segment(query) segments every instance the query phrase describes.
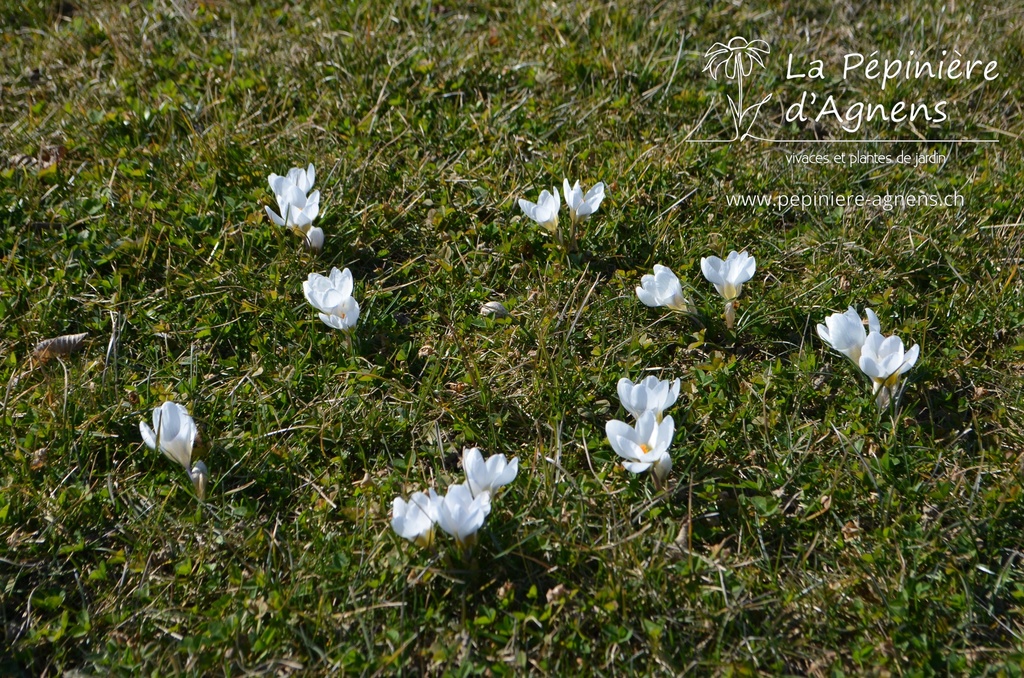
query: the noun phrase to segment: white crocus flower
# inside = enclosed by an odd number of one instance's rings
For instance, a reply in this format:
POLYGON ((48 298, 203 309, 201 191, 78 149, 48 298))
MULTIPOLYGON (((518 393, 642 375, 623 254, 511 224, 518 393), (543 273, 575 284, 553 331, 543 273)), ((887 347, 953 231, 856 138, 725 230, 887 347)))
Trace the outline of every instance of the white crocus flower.
POLYGON ((353 278, 348 268, 339 271, 335 266, 328 277, 315 273, 310 273, 307 280, 302 283, 305 297, 312 306, 320 311, 319 316, 322 321, 333 328, 348 331, 356 325, 360 312, 359 304, 353 297, 353 278))
POLYGON ((204 501, 209 478, 208 469, 203 461, 198 461, 189 472, 190 479, 192 480, 194 488, 199 499, 204 501))
POLYGON ((463 467, 471 493, 475 497, 485 493, 493 494, 495 490, 510 483, 515 479, 518 469, 518 459, 514 458, 509 462, 503 454, 492 455, 485 462, 479 449, 475 447, 464 450, 463 459, 463 467))
POLYGON ((869 308, 864 309, 868 324, 868 329, 865 328, 854 307, 850 306, 845 313, 835 313, 825 319, 825 324, 817 324, 817 333, 822 340, 835 350, 843 354, 858 366, 862 347, 868 335, 868 331, 880 333, 880 323, 876 314, 869 308))
POLYGON ((645 412, 650 411, 654 413, 657 421, 661 421, 664 411, 676 403, 680 388, 680 378, 670 382, 651 375, 636 384, 627 378, 620 379, 617 385, 617 392, 623 406, 634 418, 639 419, 645 412))
POLYGON ((665 306, 674 310, 685 312, 693 312, 693 306, 683 295, 681 284, 677 276, 667 267, 655 264, 653 275, 649 274, 645 275, 641 278, 641 286, 636 288, 636 293, 641 302, 650 307, 656 307, 665 306))
POLYGON ((391 524, 394 531, 402 537, 411 541, 422 547, 431 546, 434 536, 434 526, 438 519, 438 510, 442 500, 436 493, 432 487, 427 493, 419 492, 412 494, 408 502, 400 497, 396 497, 393 502, 391 524))
POLYGON ((557 232, 558 226, 557 218, 560 206, 560 200, 558 190, 554 187, 551 192, 543 190, 536 204, 521 198, 518 203, 523 212, 532 220, 536 222, 549 231, 553 233, 557 232))
POLYGON ((905 352, 902 339, 895 335, 884 337, 880 332, 870 331, 862 346, 858 364, 860 368, 873 382, 873 393, 877 395, 876 402, 879 407, 885 407, 897 392, 900 376, 911 369, 919 357, 919 345, 915 345, 905 352))
POLYGON ((300 168, 292 168, 286 176, 271 174, 268 179, 271 188, 274 192, 277 201, 280 214, 275 213, 269 206, 265 208, 268 215, 277 225, 289 228, 304 236, 307 247, 315 251, 322 249, 324 238, 323 230, 318 227, 312 227, 312 223, 319 213, 320 191, 310 191, 315 180, 315 168, 311 163, 305 171, 300 168))
POLYGON ((286 176, 271 174, 267 179, 278 203, 280 214, 275 213, 269 206, 265 208, 268 215, 277 225, 292 228, 305 235, 309 231, 312 221, 318 216, 320 191, 309 192, 315 180, 315 168, 311 163, 307 169, 292 168, 286 176))
POLYGON ((740 296, 743 284, 752 278, 756 269, 756 262, 754 258, 748 255, 746 251, 739 253, 732 251, 724 261, 716 256, 701 258, 701 268, 706 279, 713 283, 720 295, 727 301, 732 301, 740 296))
POLYGON ((475 542, 477 533, 491 510, 490 493, 484 492, 474 497, 469 486, 465 484, 451 485, 445 496, 438 506, 438 525, 447 533, 455 538, 460 548, 470 548, 475 542))
POLYGON ((568 179, 563 179, 563 195, 573 223, 580 223, 597 211, 605 195, 605 186, 603 182, 597 183, 584 195, 578 181, 571 188, 568 179))
POLYGON ((660 487, 671 468, 672 462, 668 452, 674 433, 674 423, 671 416, 667 416, 659 423, 652 411, 645 411, 633 427, 621 421, 613 420, 606 423, 606 433, 613 450, 624 459, 623 466, 632 473, 641 473, 651 469, 656 485, 660 487))
POLYGON ((151 449, 158 449, 170 459, 178 463, 189 473, 192 452, 197 430, 195 423, 185 408, 171 401, 167 401, 153 411, 153 429, 146 422, 140 422, 140 432, 145 443, 151 449))
POLYGON ((724 261, 716 256, 701 258, 701 268, 706 279, 713 283, 716 289, 725 301, 725 311, 726 327, 732 328, 735 321, 735 306, 734 301, 740 296, 743 284, 752 278, 756 269, 756 262, 754 258, 748 255, 746 251, 739 253, 733 250, 724 261))

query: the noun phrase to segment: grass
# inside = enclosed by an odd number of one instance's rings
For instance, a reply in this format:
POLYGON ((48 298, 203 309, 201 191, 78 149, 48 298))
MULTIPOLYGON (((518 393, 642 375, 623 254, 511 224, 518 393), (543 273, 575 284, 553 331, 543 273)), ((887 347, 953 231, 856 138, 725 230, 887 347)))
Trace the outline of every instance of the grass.
MULTIPOLYGON (((248 6, 173 0, 129 3, 20 1, 0 8, 0 274, 0 380, 4 384, 0 452, 0 672, 16 675, 91 674, 347 673, 964 674, 1019 675, 1023 657, 1024 285, 1019 275, 1024 159, 1020 142, 1024 5, 774 2, 754 6, 711 3, 310 3, 248 6), (874 152, 948 152, 944 166, 793 166, 777 144, 685 144, 692 127, 713 107, 696 137, 727 139, 733 131, 722 101, 731 84, 701 74, 703 51, 737 33, 769 41, 772 61, 744 85, 791 102, 805 88, 863 101, 949 100, 950 121, 898 132, 999 138, 998 146, 878 146, 874 152), (470 445, 520 458, 520 476, 498 500, 472 555, 418 549, 390 531, 392 498, 461 480, 460 451, 470 445), (605 420, 622 417, 614 383, 650 373, 683 380, 667 491, 622 471, 604 435, 605 420), (863 376, 816 338, 815 324, 849 305, 874 307, 885 329, 923 347, 898 408, 878 412, 863 376), (835 62, 844 53, 947 47, 1001 64, 995 82, 929 81, 893 89, 838 78, 835 62), (609 196, 586 226, 579 252, 565 256, 514 204, 563 179, 609 183, 609 196), (267 174, 315 162, 327 247, 315 257, 267 220, 267 174), (213 485, 200 505, 180 468, 142 446, 137 423, 170 397, 196 416, 213 485), (963 208, 801 210, 728 206, 730 193, 953 192, 964 194, 963 208), (364 313, 351 345, 320 322, 300 293, 304 278, 349 266, 364 313), (723 326, 720 301, 700 274, 699 257, 747 248, 759 261, 732 332, 723 326), (673 267, 699 310, 696 321, 641 306, 632 290, 656 262, 673 267), (827 83, 785 81, 787 53, 831 58, 827 83), (83 351, 44 362, 31 356, 38 340, 88 331, 83 351), (481 318, 480 305, 499 299, 512 317, 481 318)), ((843 137, 835 125, 788 126, 770 104, 758 124, 790 134, 843 137)), ((895 128, 873 122, 864 132, 888 138, 895 128)))

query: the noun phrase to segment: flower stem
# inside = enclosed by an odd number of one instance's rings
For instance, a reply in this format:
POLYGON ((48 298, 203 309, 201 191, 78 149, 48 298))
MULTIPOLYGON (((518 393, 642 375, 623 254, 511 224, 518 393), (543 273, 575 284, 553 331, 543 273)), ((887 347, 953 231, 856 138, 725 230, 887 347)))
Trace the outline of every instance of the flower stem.
POLYGON ((736 313, 734 301, 730 300, 725 303, 724 315, 725 317, 725 324, 727 329, 732 329, 735 323, 736 313))
POLYGON ((739 90, 738 97, 738 108, 737 113, 739 117, 737 121, 737 128, 742 120, 743 114, 743 88, 742 57, 742 53, 738 52, 736 55, 737 78, 739 90))

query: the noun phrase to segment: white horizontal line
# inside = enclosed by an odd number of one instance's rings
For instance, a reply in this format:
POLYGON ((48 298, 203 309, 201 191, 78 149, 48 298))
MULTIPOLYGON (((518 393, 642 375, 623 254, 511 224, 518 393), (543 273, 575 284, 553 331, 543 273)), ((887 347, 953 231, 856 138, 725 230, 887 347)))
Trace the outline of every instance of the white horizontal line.
POLYGON ((936 140, 926 139, 922 140, 912 139, 907 139, 885 140, 880 139, 848 140, 833 140, 823 139, 819 140, 779 139, 757 139, 774 143, 983 143, 998 143, 997 139, 940 139, 936 140))
MULTIPOLYGON (((896 139, 892 140, 874 139, 850 140, 818 139, 767 139, 756 137, 749 138, 770 143, 894 143, 937 144, 941 143, 960 144, 979 144, 998 143, 998 139, 923 139, 896 139)), ((694 140, 687 140, 688 143, 733 143, 733 141, 706 139, 698 139, 694 140)))

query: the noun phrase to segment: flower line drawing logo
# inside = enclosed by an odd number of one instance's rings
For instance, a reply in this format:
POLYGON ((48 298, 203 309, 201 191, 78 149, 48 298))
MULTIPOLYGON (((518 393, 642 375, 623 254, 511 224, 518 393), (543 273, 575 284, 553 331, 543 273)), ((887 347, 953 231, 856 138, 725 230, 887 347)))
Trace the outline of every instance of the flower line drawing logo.
POLYGON ((770 46, 763 40, 748 40, 742 37, 737 36, 730 39, 727 44, 716 42, 705 54, 706 64, 703 70, 710 73, 711 77, 717 81, 719 69, 723 69, 725 79, 736 79, 738 87, 738 95, 735 101, 728 94, 729 110, 732 117, 736 135, 731 141, 742 140, 750 135, 750 130, 756 120, 762 106, 771 99, 772 93, 767 94, 761 101, 744 108, 743 78, 752 75, 754 63, 765 69, 762 55, 770 55, 770 46), (744 121, 750 113, 749 122, 744 121))

